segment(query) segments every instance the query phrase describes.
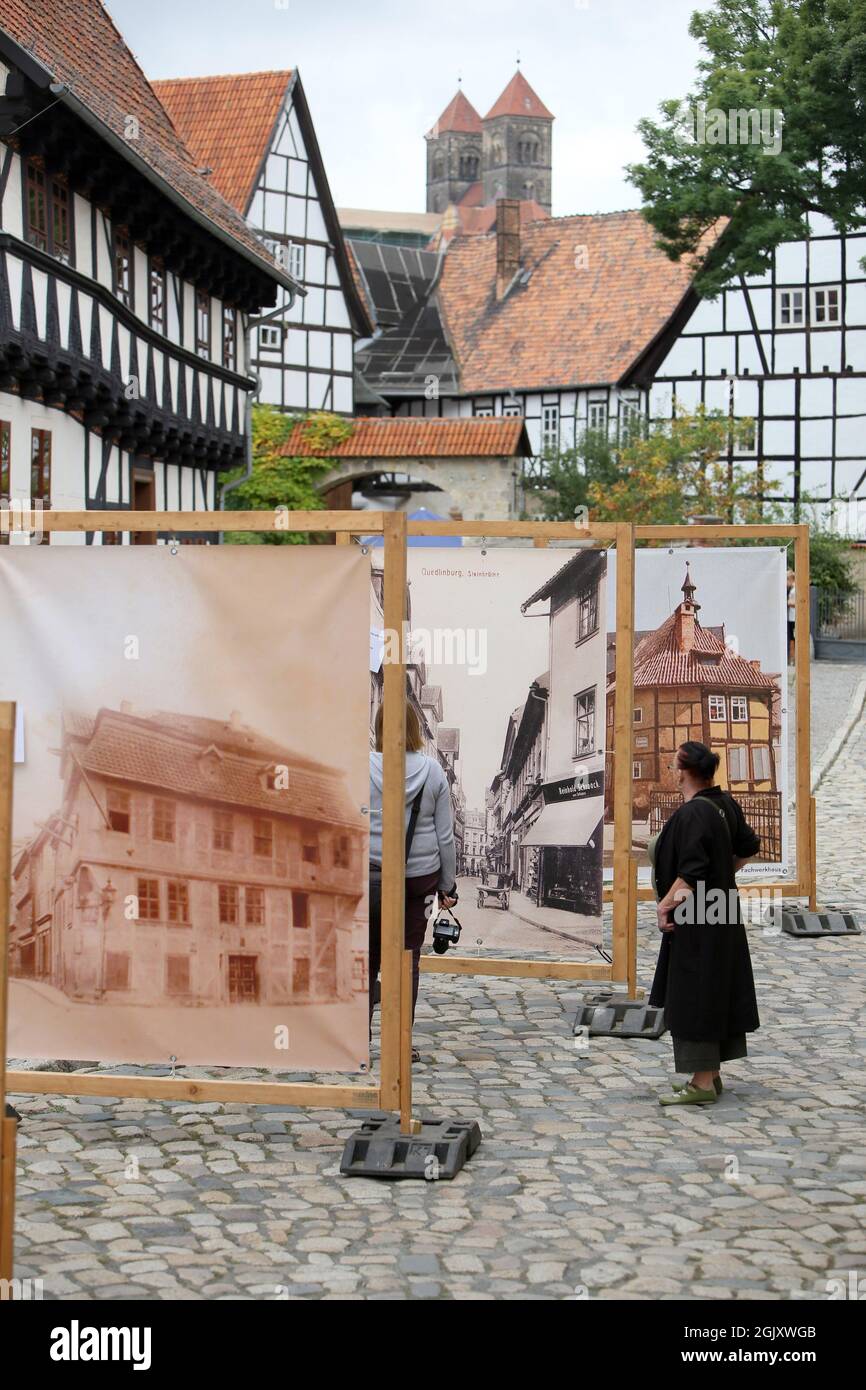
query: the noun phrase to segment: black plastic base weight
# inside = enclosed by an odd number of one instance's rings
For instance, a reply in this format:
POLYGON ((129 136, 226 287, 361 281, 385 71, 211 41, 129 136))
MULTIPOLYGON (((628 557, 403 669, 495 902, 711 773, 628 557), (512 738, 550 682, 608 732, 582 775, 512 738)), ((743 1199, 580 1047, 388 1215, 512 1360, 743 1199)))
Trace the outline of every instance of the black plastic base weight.
POLYGON ((666 1030, 663 1009, 649 1004, 642 1000, 632 1000, 614 995, 588 996, 584 1003, 578 1007, 573 1026, 574 1035, 587 1032, 590 1037, 610 1037, 659 1039, 666 1030))
POLYGON ((764 924, 780 928, 783 933, 796 937, 814 938, 848 936, 862 934, 862 930, 856 915, 845 908, 830 904, 825 905, 819 912, 805 908, 795 901, 783 902, 770 907, 764 917, 764 924))
POLYGON ((347 1139, 341 1161, 341 1175, 369 1177, 391 1180, 418 1179, 429 1181, 445 1180, 454 1178, 481 1143, 481 1131, 477 1121, 422 1119, 417 1133, 401 1134, 399 1117, 388 1114, 367 1119, 358 1130, 347 1139))

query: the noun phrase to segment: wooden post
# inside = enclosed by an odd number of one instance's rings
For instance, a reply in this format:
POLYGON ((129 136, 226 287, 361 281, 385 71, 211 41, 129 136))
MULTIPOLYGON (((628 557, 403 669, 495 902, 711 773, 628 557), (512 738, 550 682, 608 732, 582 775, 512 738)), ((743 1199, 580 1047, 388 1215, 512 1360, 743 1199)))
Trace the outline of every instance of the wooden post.
MULTIPOLYGON (((15 1176, 17 1125, 16 1119, 5 1118, 5 1105, 2 1113, 4 1118, 0 1119, 0 1281, 11 1281, 13 1277, 14 1251, 15 1176)), ((0 1300, 4 1297, 5 1284, 0 1287, 0 1300)))
POLYGON ((401 1058, 400 1081, 400 1127, 402 1133, 409 1134, 413 1132, 411 1109, 412 1103, 412 1089, 411 1085, 413 1033, 412 1002, 412 951, 403 949, 401 965, 400 1021, 400 1044, 401 1058))
POLYGON ((635 969, 631 962, 633 942, 630 930, 632 855, 632 800, 634 625, 634 526, 630 523, 618 523, 616 538, 616 642, 614 747, 613 752, 614 836, 613 926, 612 943, 612 978, 616 981, 629 980, 635 969))
POLYGON ((809 529, 807 525, 799 525, 794 542, 794 566, 796 601, 795 624, 796 732, 796 827, 798 892, 813 901, 816 890, 813 853, 810 849, 811 825, 811 720, 810 697, 810 576, 809 529))
POLYGON ((401 1000, 404 988, 402 965, 405 936, 405 763, 406 679, 403 658, 403 626, 406 609, 406 513, 384 513, 384 590, 383 615, 385 634, 383 692, 383 804, 381 950, 381 1032, 380 1105, 384 1110, 401 1111, 412 1077, 405 1077, 401 1088, 402 1061, 401 1052, 401 1000))
POLYGON ((632 853, 629 857, 628 866, 628 942, 626 968, 627 998, 632 999, 636 997, 637 979, 637 911, 638 861, 637 856, 632 853))
POLYGON ((817 803, 815 797, 810 796, 809 801, 810 816, 809 854, 808 859, 810 880, 809 893, 809 907, 811 911, 817 911, 817 803))
POLYGON ((0 1279, 11 1280, 13 1263, 14 1197, 16 1122, 5 1118, 8 1005, 8 968, 11 889, 12 800, 14 757, 15 703, 1 702, 0 707, 0 1279))

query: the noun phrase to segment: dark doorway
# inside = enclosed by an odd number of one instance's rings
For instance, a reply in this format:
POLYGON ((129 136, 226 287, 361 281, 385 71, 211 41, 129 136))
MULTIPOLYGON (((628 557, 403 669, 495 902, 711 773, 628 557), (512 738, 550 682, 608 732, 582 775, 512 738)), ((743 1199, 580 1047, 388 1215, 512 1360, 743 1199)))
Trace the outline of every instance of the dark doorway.
POLYGON ((257 965, 257 957, 230 955, 228 959, 229 982, 229 1003, 259 1003, 259 987, 257 965))
MULTIPOLYGON (((155 487, 155 479, 153 471, 135 468, 133 472, 132 509, 139 511, 154 511, 156 506, 155 487)), ((155 544, 157 539, 155 532, 133 532, 131 538, 133 544, 155 544)))

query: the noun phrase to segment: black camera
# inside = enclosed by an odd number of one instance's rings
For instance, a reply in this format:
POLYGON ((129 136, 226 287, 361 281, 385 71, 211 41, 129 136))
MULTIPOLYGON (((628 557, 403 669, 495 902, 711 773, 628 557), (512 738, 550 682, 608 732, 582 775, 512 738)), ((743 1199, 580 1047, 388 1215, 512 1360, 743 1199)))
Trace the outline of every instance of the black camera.
POLYGON ((438 954, 445 954, 450 947, 456 945, 459 941, 462 929, 461 925, 453 914, 446 915, 440 914, 434 922, 432 943, 434 952, 438 954))

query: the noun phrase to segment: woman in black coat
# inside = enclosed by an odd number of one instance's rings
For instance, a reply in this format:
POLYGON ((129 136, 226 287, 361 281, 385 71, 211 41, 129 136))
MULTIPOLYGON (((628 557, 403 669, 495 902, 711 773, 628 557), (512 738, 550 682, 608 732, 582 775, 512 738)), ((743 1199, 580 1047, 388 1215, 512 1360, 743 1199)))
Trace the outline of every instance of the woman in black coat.
POLYGON ((722 1090, 720 1063, 747 1056, 746 1034, 760 1027, 749 951, 734 875, 744 862, 758 852, 760 842, 734 798, 712 783, 720 758, 701 743, 690 741, 678 747, 675 764, 684 801, 666 823, 656 840, 653 856, 659 924, 663 937, 649 1003, 664 1007, 666 1024, 672 1035, 676 1071, 692 1073, 690 1082, 674 1086, 674 1095, 662 1097, 659 1104, 714 1104, 722 1090))

